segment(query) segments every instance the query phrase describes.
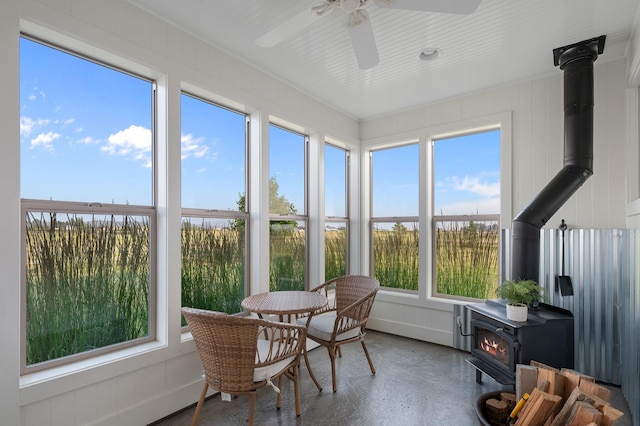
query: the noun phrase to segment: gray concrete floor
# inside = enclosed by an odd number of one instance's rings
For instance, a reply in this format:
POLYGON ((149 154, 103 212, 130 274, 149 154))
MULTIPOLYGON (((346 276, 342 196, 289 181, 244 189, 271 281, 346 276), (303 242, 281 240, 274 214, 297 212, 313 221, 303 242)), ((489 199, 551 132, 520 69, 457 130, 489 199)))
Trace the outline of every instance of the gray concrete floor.
MULTIPOLYGON (((283 406, 278 412, 275 407, 276 393, 268 386, 258 391, 254 424, 283 426, 294 425, 368 425, 425 425, 462 426, 479 424, 475 412, 475 400, 483 393, 500 390, 513 390, 484 375, 481 384, 475 382, 475 368, 464 360, 470 357, 468 353, 442 346, 378 332, 367 331, 366 342, 377 372, 371 375, 364 353, 358 343, 345 345, 342 349, 343 357, 337 359, 338 389, 336 393, 332 393, 329 355, 324 347, 309 351, 310 365, 324 389, 319 393, 303 364, 300 369, 300 389, 302 412, 300 417, 296 417, 291 380, 283 380, 283 406)), ((206 400, 199 421, 199 425, 245 425, 248 420, 248 397, 242 396, 225 402, 217 395, 206 400)), ((182 426, 190 424, 195 409, 195 405, 153 424, 159 426, 182 426)), ((612 405, 626 414, 616 426, 632 426, 628 406, 618 387, 608 386, 612 391, 612 405)))

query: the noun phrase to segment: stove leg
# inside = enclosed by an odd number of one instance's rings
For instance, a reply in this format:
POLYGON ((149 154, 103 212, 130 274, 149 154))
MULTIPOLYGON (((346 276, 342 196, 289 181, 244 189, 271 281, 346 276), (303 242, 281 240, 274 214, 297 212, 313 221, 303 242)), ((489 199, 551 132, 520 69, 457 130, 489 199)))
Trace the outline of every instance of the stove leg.
POLYGON ((481 384, 482 376, 482 371, 480 369, 476 369, 476 382, 477 384, 481 384))

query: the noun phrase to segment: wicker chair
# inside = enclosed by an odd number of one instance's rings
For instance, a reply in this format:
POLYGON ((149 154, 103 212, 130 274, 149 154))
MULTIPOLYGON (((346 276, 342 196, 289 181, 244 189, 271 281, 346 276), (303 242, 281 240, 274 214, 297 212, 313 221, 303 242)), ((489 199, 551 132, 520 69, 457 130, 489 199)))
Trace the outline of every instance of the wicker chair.
POLYGON ((267 385, 273 386, 278 392, 276 406, 278 410, 281 406, 280 389, 282 376, 286 376, 294 382, 296 416, 300 416, 299 376, 300 357, 305 347, 306 337, 306 329, 299 325, 268 321, 260 319, 239 317, 205 310, 183 307, 181 311, 187 322, 203 365, 205 382, 192 421, 192 426, 196 425, 209 387, 224 394, 250 396, 249 425, 253 425, 255 408, 256 390, 267 385), (271 382, 277 378, 277 387, 271 382))
MULTIPOLYGON (((333 392, 337 391, 335 361, 336 353, 341 356, 341 345, 360 341, 370 367, 372 375, 376 372, 364 341, 366 324, 377 292, 379 288, 379 282, 371 277, 356 275, 350 275, 335 278, 320 285, 310 291, 321 292, 330 300, 330 304, 321 310, 314 312, 310 318, 298 318, 298 324, 303 324, 308 326, 307 337, 327 348, 331 361, 333 392), (331 297, 334 292, 336 297, 331 297)), ((322 388, 310 368, 309 371, 310 375, 321 392, 322 388)), ((306 350, 304 354, 306 366, 309 366, 306 350)))

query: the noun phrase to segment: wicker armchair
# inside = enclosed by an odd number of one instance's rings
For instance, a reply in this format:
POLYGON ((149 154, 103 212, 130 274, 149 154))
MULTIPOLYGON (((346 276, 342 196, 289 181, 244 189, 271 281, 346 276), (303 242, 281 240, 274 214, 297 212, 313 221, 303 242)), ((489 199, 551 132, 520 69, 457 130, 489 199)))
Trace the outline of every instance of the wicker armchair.
POLYGON ((300 416, 299 376, 300 357, 305 347, 306 337, 306 329, 299 325, 267 321, 255 318, 244 318, 205 310, 183 307, 181 311, 187 322, 203 365, 205 381, 192 421, 192 426, 196 425, 209 387, 224 394, 250 395, 249 425, 253 425, 255 408, 256 390, 269 384, 278 391, 276 407, 281 408, 280 389, 282 376, 286 376, 294 382, 296 416, 300 416), (272 381, 277 378, 277 388, 272 381))
MULTIPOLYGON (((311 290, 321 292, 331 301, 334 292, 333 302, 326 307, 316 312, 309 318, 298 318, 298 324, 303 324, 308 326, 307 337, 327 348, 331 361, 333 392, 337 391, 335 362, 336 354, 341 357, 341 345, 360 341, 373 375, 376 372, 364 341, 366 324, 377 292, 379 288, 379 282, 371 277, 356 275, 350 275, 335 278, 322 284, 311 290)), ((314 382, 321 392, 322 388, 310 369, 308 370, 314 382)), ((305 363, 309 366, 308 356, 305 350, 305 363)))

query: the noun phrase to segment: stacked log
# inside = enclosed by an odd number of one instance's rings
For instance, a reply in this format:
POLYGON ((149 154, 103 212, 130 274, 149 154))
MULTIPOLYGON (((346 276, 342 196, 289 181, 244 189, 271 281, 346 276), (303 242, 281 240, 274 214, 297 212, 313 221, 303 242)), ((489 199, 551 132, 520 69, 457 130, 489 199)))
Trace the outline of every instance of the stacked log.
POLYGON ((494 426, 504 426, 506 421, 516 404, 516 397, 514 393, 504 392, 500 392, 499 399, 495 398, 490 398, 485 403, 485 416, 487 421, 494 426))
POLYGON ((520 426, 614 426, 624 414, 610 405, 611 390, 596 383, 594 378, 570 369, 558 369, 533 361, 528 365, 516 365, 516 394, 501 393, 500 399, 487 400, 486 405, 487 420, 493 425, 503 426, 509 424, 520 426), (513 411, 516 401, 520 401, 523 397, 527 399, 515 416, 513 411))

